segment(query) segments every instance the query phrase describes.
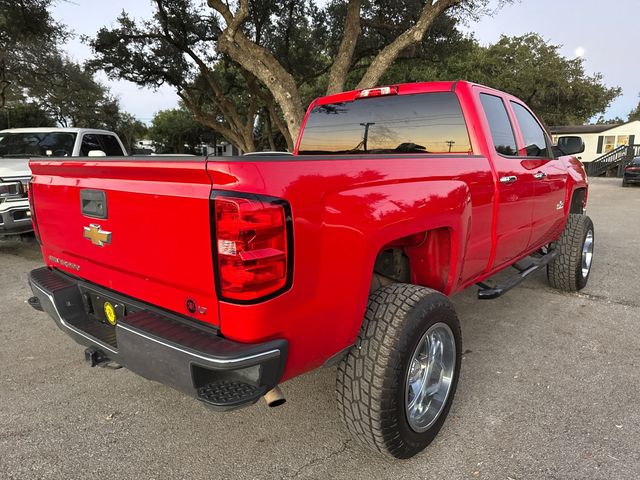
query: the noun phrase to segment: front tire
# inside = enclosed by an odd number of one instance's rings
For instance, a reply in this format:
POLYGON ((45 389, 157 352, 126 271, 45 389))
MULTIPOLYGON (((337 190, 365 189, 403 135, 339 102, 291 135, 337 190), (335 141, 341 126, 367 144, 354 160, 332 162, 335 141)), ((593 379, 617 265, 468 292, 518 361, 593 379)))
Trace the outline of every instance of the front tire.
POLYGON ((459 376, 461 355, 461 336, 459 322, 451 303, 444 295, 428 288, 399 283, 385 286, 371 294, 364 321, 357 343, 340 363, 338 367, 336 389, 340 415, 347 428, 356 440, 373 450, 398 458, 409 458, 424 449, 435 437, 444 423, 454 397, 459 376))
POLYGON ((594 247, 594 229, 592 220, 588 216, 581 214, 570 214, 562 234, 559 239, 551 244, 551 248, 558 251, 558 256, 547 265, 547 276, 550 285, 559 290, 569 292, 576 292, 586 287, 591 270, 594 247))

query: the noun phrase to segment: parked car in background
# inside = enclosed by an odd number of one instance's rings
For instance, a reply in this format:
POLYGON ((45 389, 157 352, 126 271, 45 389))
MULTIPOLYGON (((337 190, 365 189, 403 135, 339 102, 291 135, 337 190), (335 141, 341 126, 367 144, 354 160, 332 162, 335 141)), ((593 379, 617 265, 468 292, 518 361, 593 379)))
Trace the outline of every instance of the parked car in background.
POLYGON ((623 179, 622 186, 625 187, 629 186, 631 184, 640 184, 640 157, 637 157, 632 160, 630 164, 625 167, 623 175, 623 179))
POLYGON ((27 195, 29 181, 31 175, 28 165, 29 158, 48 157, 111 156, 123 156, 128 154, 118 136, 110 131, 93 129, 45 127, 47 128, 22 128, 0 130, 0 236, 17 235, 33 231, 27 195))

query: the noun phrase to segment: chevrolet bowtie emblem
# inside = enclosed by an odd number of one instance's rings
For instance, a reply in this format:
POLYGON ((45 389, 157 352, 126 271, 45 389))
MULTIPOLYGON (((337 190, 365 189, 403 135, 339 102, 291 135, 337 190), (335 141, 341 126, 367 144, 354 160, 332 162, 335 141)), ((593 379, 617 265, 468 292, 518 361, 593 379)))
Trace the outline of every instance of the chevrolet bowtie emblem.
POLYGON ((106 244, 111 244, 111 232, 109 232, 102 230, 99 224, 91 224, 88 226, 83 226, 83 234, 84 238, 88 239, 94 245, 102 247, 106 244))

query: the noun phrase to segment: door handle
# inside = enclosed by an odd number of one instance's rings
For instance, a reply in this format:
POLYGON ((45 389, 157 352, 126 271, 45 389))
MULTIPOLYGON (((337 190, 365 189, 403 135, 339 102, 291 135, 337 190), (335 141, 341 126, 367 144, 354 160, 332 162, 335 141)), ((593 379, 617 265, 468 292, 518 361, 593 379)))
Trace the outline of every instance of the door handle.
POLYGON ((510 184, 515 182, 516 180, 517 182, 517 177, 515 176, 504 176, 499 179, 500 183, 505 184, 510 184))
POLYGON ((537 179, 543 179, 547 177, 547 174, 544 172, 538 172, 534 174, 534 178, 537 179))

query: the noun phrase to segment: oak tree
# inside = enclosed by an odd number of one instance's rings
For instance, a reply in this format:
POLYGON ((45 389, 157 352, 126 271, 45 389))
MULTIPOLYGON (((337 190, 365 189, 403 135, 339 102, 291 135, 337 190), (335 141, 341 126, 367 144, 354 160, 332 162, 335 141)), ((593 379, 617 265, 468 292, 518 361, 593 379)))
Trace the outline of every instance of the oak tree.
POLYGON ((119 17, 115 28, 102 28, 90 42, 95 52, 94 66, 104 69, 110 77, 129 80, 141 85, 155 87, 165 84, 175 87, 184 104, 201 123, 215 130, 247 152, 256 149, 256 128, 261 125, 281 134, 290 150, 298 133, 306 105, 311 97, 354 87, 362 88, 374 86, 396 59, 412 52, 439 19, 454 8, 461 13, 483 13, 488 0, 416 0, 332 1, 322 7, 310 0, 240 0, 228 2, 224 0, 208 0, 209 9, 189 0, 154 0, 154 13, 150 20, 136 21, 123 12, 119 17))

